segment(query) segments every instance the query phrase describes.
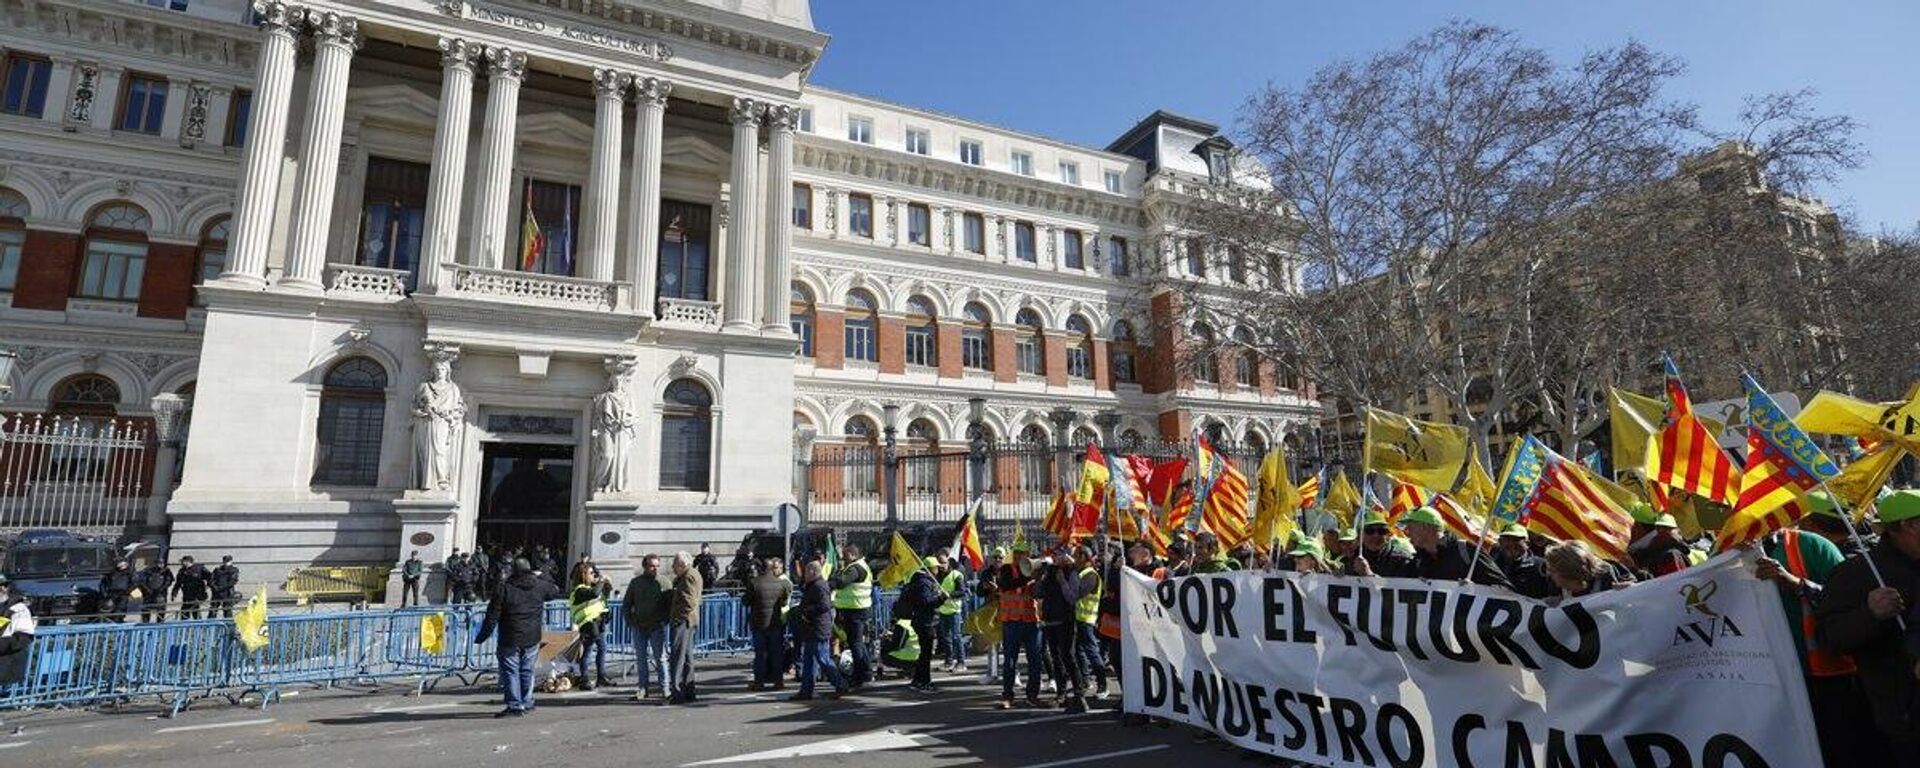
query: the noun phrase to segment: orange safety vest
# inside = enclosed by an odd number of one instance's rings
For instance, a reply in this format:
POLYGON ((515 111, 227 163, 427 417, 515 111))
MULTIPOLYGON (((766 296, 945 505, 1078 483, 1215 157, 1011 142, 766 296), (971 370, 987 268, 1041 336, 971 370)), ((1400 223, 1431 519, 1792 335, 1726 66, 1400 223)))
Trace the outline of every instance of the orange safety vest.
MULTIPOLYGON (((1857 669, 1852 657, 1819 647, 1817 640, 1815 619, 1810 601, 1802 595, 1801 599, 1801 629, 1808 653, 1808 670, 1813 677, 1832 677, 1856 673, 1857 669)), ((1803 580, 1808 578, 1805 563, 1799 547, 1800 530, 1789 528, 1783 531, 1783 548, 1788 571, 1803 580)))
MULTIPOLYGON (((1121 627, 1118 612, 1113 613, 1101 613, 1096 629, 1100 635, 1111 639, 1119 639, 1121 635, 1121 627)), ((1165 580, 1168 569, 1162 567, 1158 567, 1149 575, 1156 581, 1165 580)))
POLYGON ((1038 605, 1032 596, 1033 582, 1029 581, 1026 585, 1016 589, 1003 588, 999 591, 998 604, 998 615, 1001 622, 1005 623, 1014 622, 1035 623, 1039 621, 1038 605))

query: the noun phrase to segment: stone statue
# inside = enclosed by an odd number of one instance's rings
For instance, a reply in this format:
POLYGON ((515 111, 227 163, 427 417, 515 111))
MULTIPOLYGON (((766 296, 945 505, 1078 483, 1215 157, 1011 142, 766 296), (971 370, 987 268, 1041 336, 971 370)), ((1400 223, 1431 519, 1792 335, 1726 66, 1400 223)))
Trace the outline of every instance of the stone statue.
POLYGON ((638 419, 626 393, 626 383, 633 364, 632 359, 614 358, 607 361, 608 390, 594 397, 590 431, 594 446, 593 463, 594 488, 596 492, 619 494, 629 491, 629 467, 635 431, 638 419))
POLYGON ((453 472, 456 428, 465 417, 465 406, 461 390, 451 379, 451 362, 458 353, 441 347, 428 351, 432 361, 432 372, 429 380, 420 384, 413 401, 412 415, 413 467, 410 488, 425 491, 451 491, 453 472))

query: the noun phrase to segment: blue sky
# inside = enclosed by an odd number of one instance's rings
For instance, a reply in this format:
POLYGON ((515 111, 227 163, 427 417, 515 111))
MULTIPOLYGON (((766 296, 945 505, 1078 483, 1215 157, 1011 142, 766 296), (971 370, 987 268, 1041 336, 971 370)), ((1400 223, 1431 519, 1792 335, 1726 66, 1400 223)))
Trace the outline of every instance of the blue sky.
POLYGON ((1157 107, 1231 126, 1244 99, 1268 81, 1293 85, 1327 62, 1389 49, 1451 18, 1469 18, 1514 29, 1528 42, 1569 61, 1586 51, 1636 39, 1689 65, 1669 95, 1701 105, 1704 119, 1728 126, 1746 94, 1815 87, 1821 111, 1850 114, 1866 125, 1859 138, 1870 155, 1865 166, 1819 194, 1855 215, 1866 229, 1911 229, 1920 218, 1920 62, 1920 2, 1901 0, 1858 2, 1607 0, 1596 2, 1368 2, 1253 0, 968 0, 956 4, 895 0, 814 0, 814 24, 833 37, 813 83, 1100 147, 1157 107))

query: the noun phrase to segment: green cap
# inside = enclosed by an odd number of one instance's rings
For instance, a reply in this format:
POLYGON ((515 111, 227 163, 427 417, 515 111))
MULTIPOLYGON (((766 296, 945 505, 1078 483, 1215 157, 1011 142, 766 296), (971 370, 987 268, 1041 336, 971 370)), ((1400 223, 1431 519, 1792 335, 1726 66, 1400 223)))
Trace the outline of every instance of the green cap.
POLYGON ((1664 513, 1657 516, 1651 524, 1654 528, 1678 528, 1677 520, 1670 514, 1664 513))
POLYGON ((1628 509, 1630 516, 1634 522, 1644 524, 1655 524, 1659 517, 1649 502, 1639 501, 1633 503, 1628 509))
POLYGON ((1512 537, 1524 539, 1528 538, 1528 533, 1525 528, 1517 523, 1508 523, 1499 531, 1498 536, 1502 538, 1512 537))
POLYGON ((1296 542, 1287 554, 1289 557, 1311 556, 1317 559, 1325 559, 1324 551, 1319 542, 1307 538, 1296 542))
POLYGON ((1826 490, 1816 490, 1806 495, 1805 502, 1811 514, 1820 515, 1836 518, 1840 518, 1836 503, 1832 496, 1826 490))
POLYGON ((1893 523, 1911 519, 1920 518, 1920 491, 1910 489, 1897 491, 1889 495, 1878 503, 1878 515, 1880 523, 1893 523))
POLYGON ((1400 523, 1403 527, 1408 524, 1421 523, 1431 525, 1437 528, 1444 526, 1439 514, 1432 506, 1423 506, 1409 512, 1400 519, 1400 523))
POLYGON ((1338 540, 1344 542, 1358 541, 1360 531, 1358 526, 1351 526, 1341 530, 1339 535, 1338 540))
POLYGON ((926 568, 931 569, 939 567, 940 563, 939 558, 932 556, 927 556, 923 559, 923 563, 926 568))

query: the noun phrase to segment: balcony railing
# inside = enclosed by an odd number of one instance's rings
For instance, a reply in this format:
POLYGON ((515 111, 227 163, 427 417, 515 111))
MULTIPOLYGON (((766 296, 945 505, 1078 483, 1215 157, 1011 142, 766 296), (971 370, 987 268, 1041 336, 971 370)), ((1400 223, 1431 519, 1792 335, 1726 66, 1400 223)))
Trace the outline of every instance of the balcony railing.
POLYGON ((661 298, 657 307, 659 323, 705 329, 718 329, 721 324, 720 304, 713 302, 673 298, 661 298))
POLYGON ((404 297, 409 287, 410 272, 406 271, 347 264, 333 264, 328 267, 327 293, 333 294, 396 300, 404 297))
POLYGON ((446 271, 445 289, 455 295, 485 298, 523 304, 538 304, 598 311, 614 311, 624 304, 625 286, 616 282, 604 282, 589 279, 454 264, 442 266, 446 271))

